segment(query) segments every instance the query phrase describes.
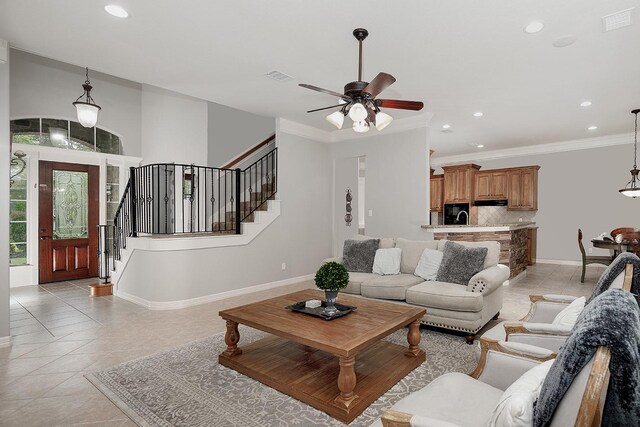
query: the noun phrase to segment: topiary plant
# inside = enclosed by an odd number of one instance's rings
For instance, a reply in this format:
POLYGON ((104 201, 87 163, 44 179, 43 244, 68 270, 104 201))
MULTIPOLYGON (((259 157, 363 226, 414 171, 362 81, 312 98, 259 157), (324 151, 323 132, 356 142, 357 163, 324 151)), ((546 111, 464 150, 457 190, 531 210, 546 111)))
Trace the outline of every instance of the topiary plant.
POLYGON ((315 277, 315 284, 320 289, 330 291, 338 291, 345 288, 348 284, 349 280, 349 274, 346 269, 342 264, 332 261, 324 264, 317 270, 315 277))

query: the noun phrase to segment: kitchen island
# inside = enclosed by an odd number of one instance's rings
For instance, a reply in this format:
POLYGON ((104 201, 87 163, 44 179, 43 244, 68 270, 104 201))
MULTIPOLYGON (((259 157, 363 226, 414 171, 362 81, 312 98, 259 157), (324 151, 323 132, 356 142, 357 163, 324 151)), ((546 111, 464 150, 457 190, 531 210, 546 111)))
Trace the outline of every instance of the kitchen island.
POLYGON ((435 240, 467 241, 471 242, 484 241, 498 241, 501 247, 500 258, 500 263, 510 267, 510 278, 512 279, 525 272, 527 265, 532 265, 535 261, 537 227, 535 222, 518 222, 518 223, 471 225, 423 225, 422 228, 429 232, 433 232, 435 240))

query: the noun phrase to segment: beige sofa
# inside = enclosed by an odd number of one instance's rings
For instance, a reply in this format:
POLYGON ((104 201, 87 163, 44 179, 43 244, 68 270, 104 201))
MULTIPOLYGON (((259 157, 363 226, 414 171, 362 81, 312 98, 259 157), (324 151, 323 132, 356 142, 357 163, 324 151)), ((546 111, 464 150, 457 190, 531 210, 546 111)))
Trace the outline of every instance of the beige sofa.
MULTIPOLYGON (((433 281, 426 281, 414 274, 416 267, 425 248, 443 251, 446 240, 428 241, 414 241, 401 238, 382 238, 379 248, 397 247, 402 249, 400 274, 383 276, 371 273, 350 272, 350 282, 343 292, 379 299, 401 301, 426 308, 426 314, 422 320, 423 324, 462 332, 466 333, 467 342, 472 343, 476 334, 488 321, 497 316, 502 307, 503 299, 503 285, 509 276, 509 267, 499 264, 500 246, 496 241, 479 242, 455 242, 467 246, 488 248, 483 270, 472 277, 466 286, 452 283, 433 281)), ((342 258, 329 258, 323 262, 333 261, 342 262, 342 258)), ((358 236, 357 239, 366 239, 371 237, 358 236)))

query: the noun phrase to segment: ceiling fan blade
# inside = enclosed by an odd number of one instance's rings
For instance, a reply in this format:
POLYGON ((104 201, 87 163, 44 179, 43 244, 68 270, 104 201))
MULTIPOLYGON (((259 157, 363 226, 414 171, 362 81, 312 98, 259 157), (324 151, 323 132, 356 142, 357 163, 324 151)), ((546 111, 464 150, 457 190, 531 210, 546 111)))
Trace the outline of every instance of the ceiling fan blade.
POLYGON ((341 107, 346 104, 338 104, 336 105, 325 107, 309 110, 306 112, 309 113, 315 112, 319 111, 333 108, 340 107, 341 107))
POLYGON ((305 88, 323 93, 330 95, 347 100, 350 100, 350 98, 343 94, 333 91, 306 84, 299 84, 299 86, 305 88))
POLYGON ((424 106, 423 102, 415 101, 396 100, 386 99, 376 99, 375 101, 377 106, 379 107, 397 109, 402 109, 409 110, 420 111, 424 106))
POLYGON ((362 91, 369 94, 373 98, 374 98, 397 80, 391 75, 383 72, 380 72, 362 91))

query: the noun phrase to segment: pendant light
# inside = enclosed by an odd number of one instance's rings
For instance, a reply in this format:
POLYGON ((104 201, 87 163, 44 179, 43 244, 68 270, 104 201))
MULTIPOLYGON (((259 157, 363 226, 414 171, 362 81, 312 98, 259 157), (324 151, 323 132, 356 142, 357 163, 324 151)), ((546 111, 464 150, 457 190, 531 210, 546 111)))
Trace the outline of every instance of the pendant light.
POLYGON ((86 69, 86 79, 83 85, 84 93, 72 104, 76 107, 78 120, 83 127, 91 128, 95 126, 97 122, 98 112, 101 108, 101 107, 97 105, 91 96, 92 87, 89 80, 88 73, 88 66, 86 69), (81 101, 82 97, 85 100, 81 101))
POLYGON ((640 172, 637 167, 637 148, 638 126, 638 113, 640 113, 640 109, 635 109, 630 112, 635 115, 635 122, 634 145, 634 163, 633 168, 630 172, 632 176, 630 181, 626 184, 625 188, 619 190, 619 192, 626 196, 634 198, 640 197, 640 180, 638 176, 640 172))

